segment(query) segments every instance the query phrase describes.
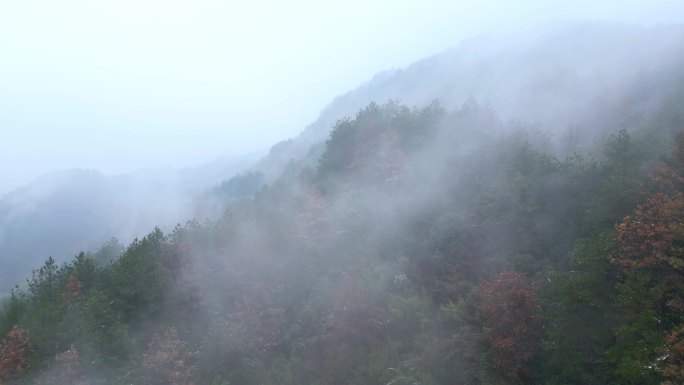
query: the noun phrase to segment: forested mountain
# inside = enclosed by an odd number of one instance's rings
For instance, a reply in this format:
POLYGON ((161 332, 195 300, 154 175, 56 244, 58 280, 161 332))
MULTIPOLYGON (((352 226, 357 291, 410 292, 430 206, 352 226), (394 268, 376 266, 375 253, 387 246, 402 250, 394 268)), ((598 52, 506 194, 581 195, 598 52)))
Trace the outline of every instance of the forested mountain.
POLYGON ((396 100, 409 106, 425 106, 438 98, 444 106, 459 106, 472 98, 485 105, 492 105, 501 121, 518 120, 540 125, 549 133, 556 146, 571 146, 577 141, 590 142, 631 114, 632 121, 652 112, 672 93, 681 92, 681 85, 672 83, 682 80, 680 63, 684 55, 681 41, 684 37, 684 27, 677 25, 650 27, 584 22, 532 28, 525 31, 514 31, 507 35, 486 36, 467 40, 450 49, 412 64, 404 69, 389 70, 378 74, 367 83, 337 98, 324 109, 317 120, 307 127, 299 137, 281 142, 272 148, 271 153, 258 167, 269 179, 278 176, 289 160, 304 157, 313 145, 327 138, 331 126, 339 119, 352 115, 372 101, 396 100))
POLYGON ((279 145, 252 171, 216 186, 209 195, 246 198, 226 204, 224 214, 210 222, 191 221, 167 234, 156 228, 118 253, 111 243, 96 253, 82 253, 62 266, 51 259, 35 270, 25 289, 13 291, 0 312, 0 381, 10 384, 321 384, 674 384, 684 382, 684 350, 681 336, 684 325, 684 286, 681 218, 684 213, 684 127, 681 28, 667 27, 648 30, 593 26, 588 29, 561 30, 557 36, 519 43, 536 47, 516 54, 480 42, 475 54, 462 47, 452 55, 478 73, 451 78, 424 63, 439 62, 440 55, 374 82, 333 103, 348 98, 350 108, 367 96, 401 98, 419 108, 397 102, 367 103, 326 129, 322 125, 330 109, 299 138, 279 145), (531 64, 540 60, 570 71, 564 81, 531 64), (507 84, 493 87, 492 73, 505 69, 514 71, 507 84), (527 83, 550 76, 547 86, 529 89, 527 83), (391 92, 407 86, 422 93, 391 92))

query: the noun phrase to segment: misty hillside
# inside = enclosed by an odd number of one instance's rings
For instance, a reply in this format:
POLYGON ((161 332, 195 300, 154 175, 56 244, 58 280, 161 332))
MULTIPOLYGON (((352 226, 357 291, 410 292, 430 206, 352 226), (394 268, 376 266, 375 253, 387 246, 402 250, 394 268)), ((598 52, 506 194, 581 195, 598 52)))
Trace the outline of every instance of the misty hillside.
MULTIPOLYGON (((104 243, 100 251, 80 253, 63 265, 50 258, 36 267, 26 287, 13 291, 0 310, 0 382, 10 384, 336 385, 571 384, 676 384, 684 382, 684 231, 680 222, 684 214, 684 72, 682 27, 641 28, 589 24, 558 28, 548 33, 473 40, 399 71, 388 72, 333 102, 300 137, 275 145, 268 156, 248 171, 196 194, 216 216, 211 220, 190 221, 167 232, 153 226, 121 250, 115 243, 104 243)), ((95 172, 79 172, 59 181, 86 181, 81 188, 50 194, 50 202, 91 197, 69 220, 86 228, 101 206, 112 206, 122 218, 136 218, 134 210, 121 210, 120 187, 95 172)), ((43 190, 27 188, 9 196, 12 211, 26 206, 23 218, 41 217, 28 203, 43 190)), ((146 208, 164 206, 165 196, 141 190, 146 208)), ((24 226, 27 243, 50 229, 24 226)), ((76 235, 53 230, 57 240, 76 235)), ((58 203, 42 210, 63 210, 58 203)))
POLYGON ((253 156, 242 159, 219 160, 189 169, 179 170, 165 169, 147 170, 116 176, 106 176, 92 170, 74 170, 54 173, 38 179, 32 183, 0 198, 0 260, 4 262, 0 273, 0 293, 6 293, 17 284, 22 284, 34 268, 51 255, 59 262, 67 261, 81 250, 97 250, 105 242, 113 237, 125 243, 141 236, 156 225, 170 230, 178 223, 196 217, 199 212, 207 212, 204 208, 194 203, 196 196, 209 190, 221 181, 241 171, 253 162, 253 156))
POLYGON ((311 145, 327 138, 331 126, 339 119, 353 114, 371 101, 397 100, 409 106, 425 106, 437 98, 446 106, 460 105, 471 98, 492 106, 503 121, 518 120, 540 125, 553 132, 552 139, 555 145, 563 146, 564 138, 560 133, 572 127, 575 140, 590 141, 605 132, 607 128, 621 124, 626 112, 639 118, 654 112, 668 94, 681 92, 681 62, 684 52, 680 41, 684 38, 684 28, 680 25, 651 27, 586 22, 516 31, 506 36, 479 37, 467 40, 448 50, 410 65, 404 69, 391 70, 380 73, 364 85, 337 98, 321 112, 320 117, 305 129, 300 136, 274 146, 269 157, 258 167, 269 176, 277 175, 289 160, 304 157, 311 145))
MULTIPOLYGON (((326 138, 333 123, 373 101, 398 100, 410 106, 422 106, 438 99, 446 106, 460 105, 471 98, 492 107, 502 121, 515 119, 537 124, 554 133, 549 137, 553 145, 570 152, 579 141, 590 142, 599 136, 614 132, 622 126, 625 114, 635 115, 630 123, 634 124, 656 111, 664 96, 678 91, 674 78, 682 71, 678 65, 683 54, 680 42, 684 29, 678 26, 639 28, 625 25, 574 24, 517 32, 509 36, 482 37, 466 41, 451 49, 413 64, 404 69, 382 72, 364 85, 336 99, 322 111, 319 119, 307 127, 299 137, 275 145, 268 156, 254 167, 256 175, 264 174, 266 181, 274 181, 293 160, 311 163, 320 154, 322 141, 326 138)), ((91 173, 67 173, 40 180, 0 201, 0 237, 1 259, 14 262, 0 274, 0 292, 5 292, 16 284, 6 279, 27 275, 32 267, 50 255, 62 261, 81 250, 95 250, 103 242, 113 237, 128 242, 155 225, 168 228, 191 218, 213 218, 223 210, 223 206, 237 197, 253 193, 263 182, 245 179, 228 180, 232 175, 250 166, 250 158, 237 161, 235 168, 229 160, 177 172, 172 170, 153 170, 106 180, 91 173)))

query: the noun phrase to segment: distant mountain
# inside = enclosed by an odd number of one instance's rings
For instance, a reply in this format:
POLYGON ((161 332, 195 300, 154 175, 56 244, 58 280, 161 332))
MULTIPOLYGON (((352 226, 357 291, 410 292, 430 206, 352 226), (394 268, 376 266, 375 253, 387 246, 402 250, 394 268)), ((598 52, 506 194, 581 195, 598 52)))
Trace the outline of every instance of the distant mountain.
POLYGON ((144 234, 156 226, 167 229, 196 217, 197 195, 253 164, 257 156, 247 156, 238 158, 227 158, 185 169, 151 169, 115 176, 106 176, 94 170, 71 170, 51 173, 0 198, 0 257, 3 267, 0 271, 0 293, 5 292, 30 273, 31 269, 51 255, 58 261, 65 261, 81 251, 95 250, 114 237, 125 243, 144 234))

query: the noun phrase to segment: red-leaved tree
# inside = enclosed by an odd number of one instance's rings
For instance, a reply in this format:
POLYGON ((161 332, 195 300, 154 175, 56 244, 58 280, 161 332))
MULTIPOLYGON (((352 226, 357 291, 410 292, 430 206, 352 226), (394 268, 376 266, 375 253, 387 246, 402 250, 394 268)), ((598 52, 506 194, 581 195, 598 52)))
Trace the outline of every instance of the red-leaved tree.
POLYGON ((10 331, 5 338, 0 344, 0 382, 14 379, 20 376, 26 367, 29 353, 31 352, 31 346, 27 334, 27 330, 19 328, 15 326, 10 331))
POLYGON ((543 324, 540 314, 540 308, 533 290, 525 274, 518 272, 506 272, 481 285, 481 289, 483 296, 479 308, 484 320, 486 338, 489 345, 492 363, 504 376, 517 380, 523 380, 527 374, 526 365, 533 356, 539 346, 543 324))
POLYGON ((684 240, 684 225, 682 221, 684 213, 684 198, 681 193, 670 195, 663 193, 656 193, 641 204, 617 226, 618 233, 615 238, 617 249, 611 256, 611 261, 621 269, 629 270, 633 269, 648 270, 654 273, 658 271, 665 273, 669 271, 684 271, 684 259, 679 251, 680 245, 684 240))

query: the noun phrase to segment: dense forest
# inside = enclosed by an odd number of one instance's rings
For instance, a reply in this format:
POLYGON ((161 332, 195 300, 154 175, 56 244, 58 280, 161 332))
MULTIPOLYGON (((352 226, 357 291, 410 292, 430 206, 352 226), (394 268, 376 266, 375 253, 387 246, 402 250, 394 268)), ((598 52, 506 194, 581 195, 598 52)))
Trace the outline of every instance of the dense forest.
POLYGON ((71 262, 60 265, 50 258, 33 275, 25 289, 15 289, 0 312, 0 379, 7 384, 473 384, 537 383, 638 384, 679 383, 683 380, 684 291, 681 217, 684 213, 684 137, 680 110, 667 104, 649 119, 637 119, 588 145, 569 148, 561 156, 539 126, 501 122, 492 108, 470 101, 453 110, 436 103, 412 109, 394 102, 368 105, 351 118, 337 121, 327 142, 300 161, 290 163, 281 177, 266 186, 255 176, 242 176, 248 187, 261 186, 253 196, 228 205, 220 219, 204 223, 190 222, 165 235, 158 229, 122 248, 113 241, 97 252, 78 254, 71 262))

